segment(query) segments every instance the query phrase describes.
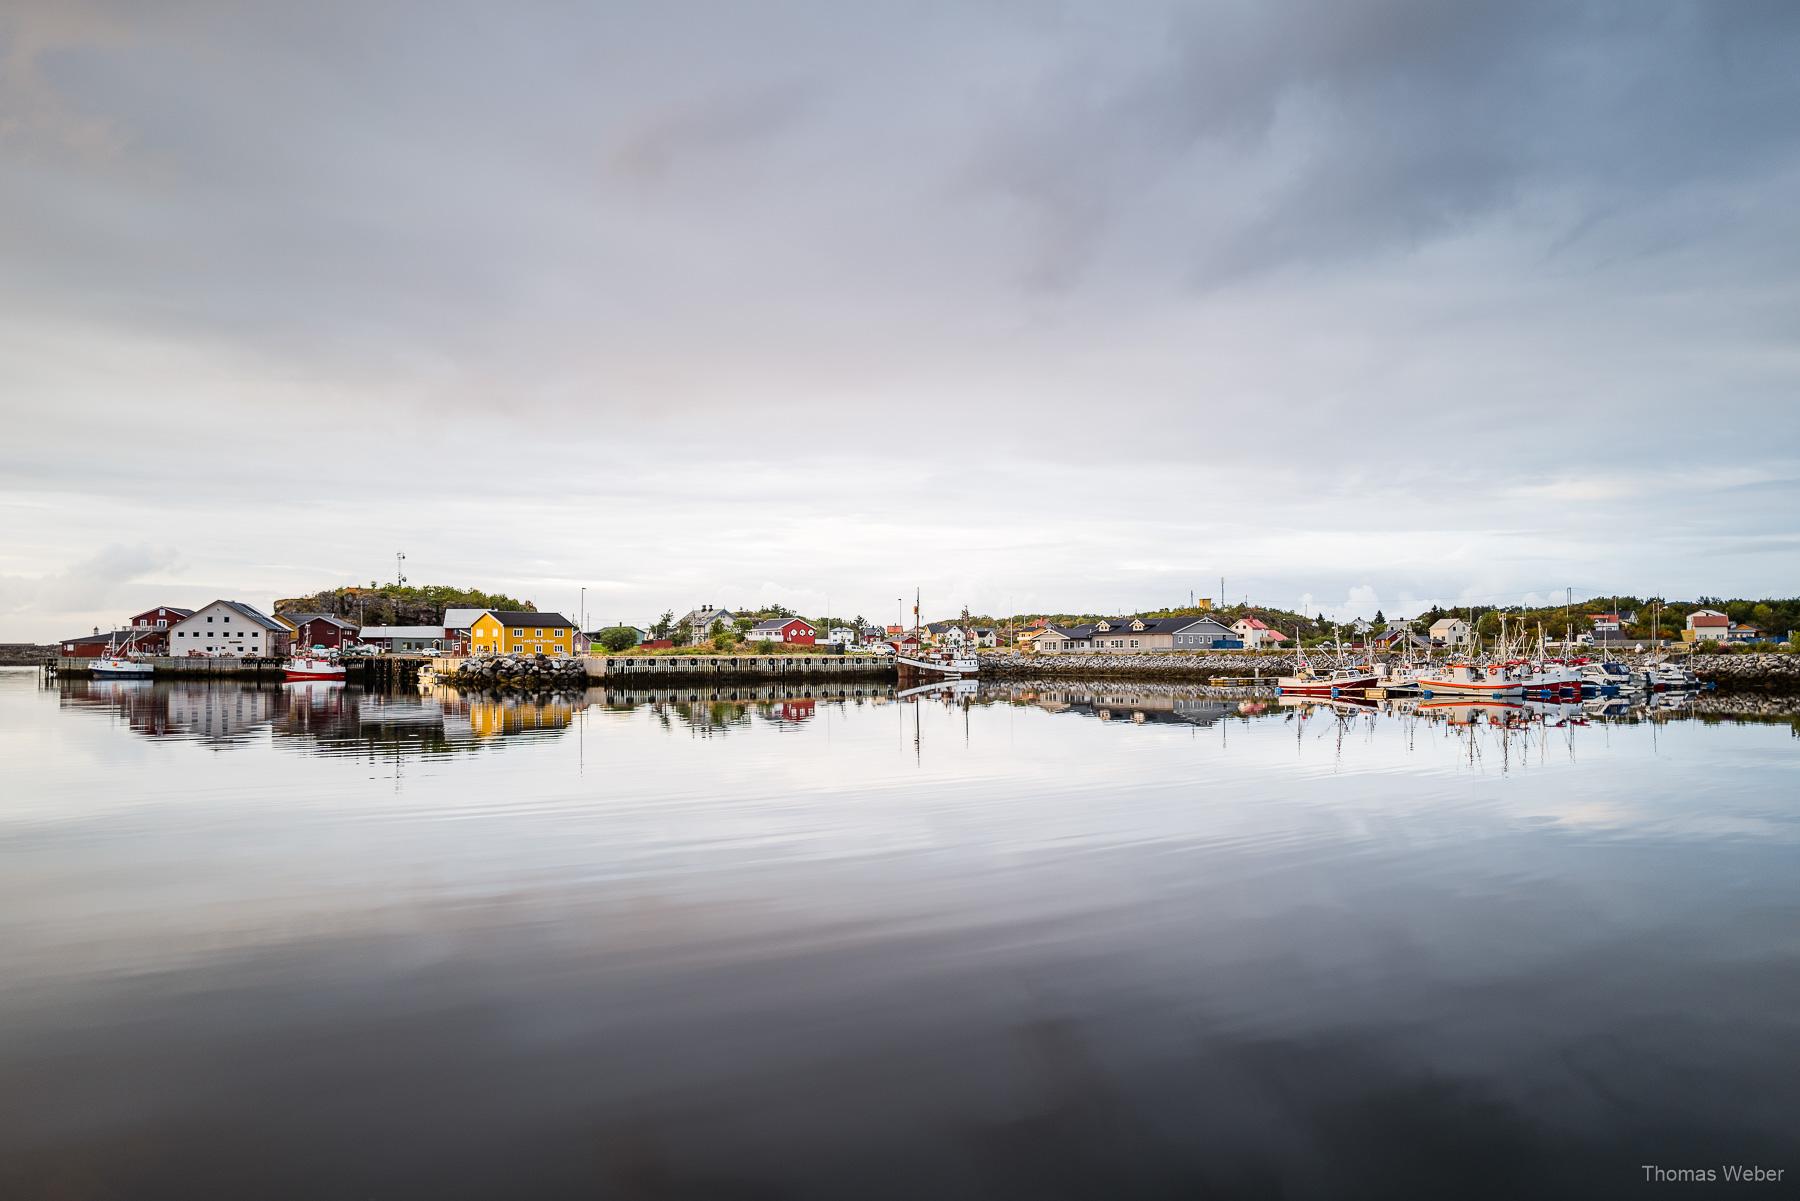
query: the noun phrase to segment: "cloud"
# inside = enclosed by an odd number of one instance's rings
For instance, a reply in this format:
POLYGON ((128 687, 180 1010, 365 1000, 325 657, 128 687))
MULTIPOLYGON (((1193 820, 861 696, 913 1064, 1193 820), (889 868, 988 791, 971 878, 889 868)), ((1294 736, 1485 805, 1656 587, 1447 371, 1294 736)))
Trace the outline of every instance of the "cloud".
MULTIPOLYGON (((1800 306, 1800 158, 1797 11, 1786 5, 1371 3, 1146 5, 1112 15, 1001 5, 440 8, 427 28, 410 11, 358 5, 257 7, 14 4, 0 26, 10 170, 0 180, 0 500, 8 597, 24 596, 95 546, 177 546, 183 567, 112 586, 118 603, 262 600, 380 574, 402 544, 418 578, 465 580, 568 606, 571 581, 606 581, 624 618, 786 586, 868 612, 918 584, 953 607, 1107 609, 1214 592, 1366 602, 1556 590, 1794 591, 1792 479, 1800 478, 1793 315, 1800 306)), ((81 586, 10 608, 17 629, 44 634, 98 604, 81 586)))

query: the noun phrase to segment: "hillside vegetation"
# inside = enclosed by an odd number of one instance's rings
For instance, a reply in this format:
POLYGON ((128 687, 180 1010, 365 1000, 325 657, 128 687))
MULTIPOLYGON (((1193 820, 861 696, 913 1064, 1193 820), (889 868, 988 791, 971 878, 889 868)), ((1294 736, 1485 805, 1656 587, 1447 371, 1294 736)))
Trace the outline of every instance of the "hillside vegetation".
POLYGON ((536 608, 531 602, 483 590, 440 585, 389 585, 368 587, 345 586, 321 591, 304 597, 279 599, 275 603, 275 611, 284 614, 321 613, 340 617, 366 625, 434 625, 440 623, 445 608, 458 607, 528 611, 536 608))

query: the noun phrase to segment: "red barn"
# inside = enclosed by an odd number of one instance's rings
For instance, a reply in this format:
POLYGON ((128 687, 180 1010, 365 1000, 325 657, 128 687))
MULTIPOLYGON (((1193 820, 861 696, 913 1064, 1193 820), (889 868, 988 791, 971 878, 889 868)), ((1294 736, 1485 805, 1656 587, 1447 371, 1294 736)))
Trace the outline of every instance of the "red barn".
POLYGON ((356 624, 335 616, 324 614, 283 614, 284 619, 294 623, 295 629, 292 639, 292 646, 307 650, 320 645, 328 649, 339 649, 347 642, 354 641, 359 628, 356 624))
POLYGON ((135 628, 109 632, 94 631, 90 634, 62 640, 59 644, 60 654, 67 657, 90 658, 106 656, 109 646, 118 653, 153 656, 166 654, 167 634, 165 630, 135 628))
POLYGON ((816 641, 816 628, 801 617, 767 619, 756 624, 745 636, 746 641, 779 642, 802 645, 814 645, 816 641))

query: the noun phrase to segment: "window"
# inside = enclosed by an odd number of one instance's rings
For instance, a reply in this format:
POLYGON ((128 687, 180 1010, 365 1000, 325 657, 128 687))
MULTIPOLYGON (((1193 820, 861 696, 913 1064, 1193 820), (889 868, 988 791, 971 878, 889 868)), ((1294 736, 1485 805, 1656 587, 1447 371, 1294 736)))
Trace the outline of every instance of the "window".
POLYGON ((543 653, 543 643, 537 643, 534 647, 535 653, 543 653))
POLYGON ((155 624, 156 624, 157 628, 166 628, 168 623, 166 619, 158 619, 155 624))
POLYGON ((538 638, 542 638, 544 633, 543 628, 536 628, 534 636, 538 638))
POLYGON ((208 623, 212 623, 214 620, 213 616, 209 615, 206 619, 208 623))
POLYGON ((513 637, 518 638, 523 637, 523 628, 514 628, 512 632, 513 637))

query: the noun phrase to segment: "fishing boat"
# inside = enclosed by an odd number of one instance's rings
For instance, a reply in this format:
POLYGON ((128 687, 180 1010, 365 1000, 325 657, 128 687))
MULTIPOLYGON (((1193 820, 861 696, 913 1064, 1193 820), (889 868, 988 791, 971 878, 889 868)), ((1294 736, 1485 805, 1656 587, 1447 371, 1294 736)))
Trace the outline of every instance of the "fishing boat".
POLYGON ((1592 687, 1598 694, 1607 695, 1641 689, 1644 685, 1643 680, 1623 663, 1614 660, 1584 663, 1579 668, 1584 687, 1592 687))
POLYGON ((1696 676, 1686 668, 1670 662, 1655 663, 1645 672, 1650 689, 1654 691, 1690 691, 1698 688, 1699 682, 1696 676))
POLYGON ((1420 689, 1426 697, 1445 697, 1466 696, 1499 699, 1523 696, 1525 684, 1515 670, 1502 663, 1496 662, 1483 665, 1467 662, 1451 662, 1440 668, 1423 670, 1416 680, 1420 689))
POLYGON ((342 662, 320 655, 307 654, 290 658, 284 663, 284 680, 291 682, 298 681, 343 681, 346 677, 346 670, 342 662))
POLYGON ((1296 674, 1277 677, 1276 682, 1278 695, 1329 697, 1348 691, 1359 691, 1378 686, 1379 680, 1376 670, 1369 666, 1339 667, 1323 672, 1318 670, 1299 647, 1300 632, 1297 628, 1295 633, 1296 657, 1296 674))
POLYGON ((153 668, 151 664, 133 653, 133 639, 128 638, 126 646, 120 647, 116 629, 109 637, 106 654, 90 663, 89 669, 94 678, 140 678, 153 676, 153 668))

